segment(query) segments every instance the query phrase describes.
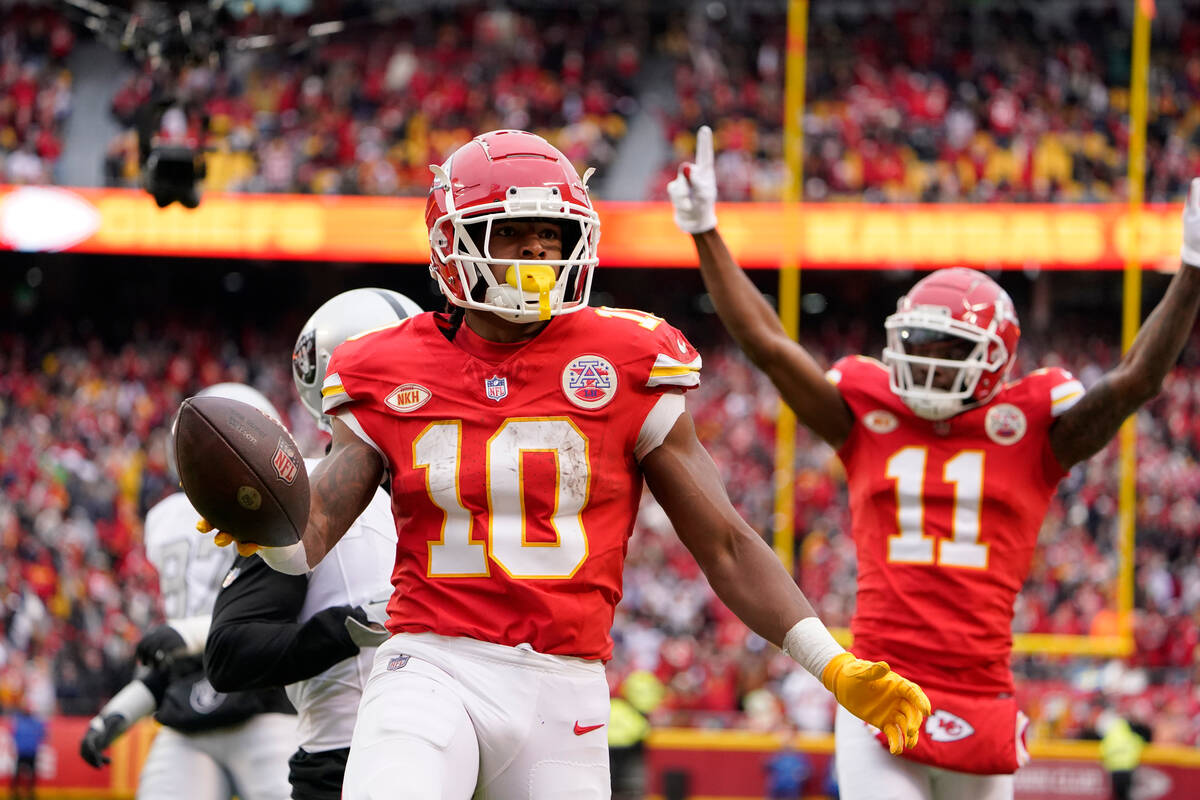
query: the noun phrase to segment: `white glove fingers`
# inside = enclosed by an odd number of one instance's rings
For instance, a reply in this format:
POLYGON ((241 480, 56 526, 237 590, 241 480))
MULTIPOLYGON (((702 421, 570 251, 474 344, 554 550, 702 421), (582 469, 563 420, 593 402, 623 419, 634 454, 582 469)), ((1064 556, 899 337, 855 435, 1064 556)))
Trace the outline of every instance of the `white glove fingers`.
POLYGON ((697 134, 697 153, 695 162, 685 162, 678 166, 676 177, 667 183, 667 192, 674 208, 674 216, 677 226, 686 233, 698 234, 715 229, 717 224, 715 206, 717 192, 713 162, 711 129, 705 126, 697 134))
POLYGON ((709 126, 705 125, 697 131, 696 154, 695 164, 699 170, 711 170, 714 162, 712 131, 709 126))
POLYGON ((1195 214, 1200 214, 1200 177, 1191 179, 1187 202, 1187 210, 1195 214))

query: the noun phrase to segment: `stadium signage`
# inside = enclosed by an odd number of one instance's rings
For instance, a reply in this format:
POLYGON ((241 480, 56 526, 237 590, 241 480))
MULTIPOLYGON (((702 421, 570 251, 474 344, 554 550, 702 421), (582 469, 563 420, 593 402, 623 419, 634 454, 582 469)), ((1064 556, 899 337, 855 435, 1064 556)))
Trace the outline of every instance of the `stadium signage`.
MULTIPOLYGON (((423 199, 281 195, 206 194, 199 209, 157 208, 148 194, 135 190, 0 186, 0 249, 141 255, 424 264, 429 258, 423 199), (31 226, 30 220, 54 220, 60 224, 31 226)), ((929 269, 952 265, 1007 269, 1121 269, 1134 246, 1134 217, 1125 205, 912 205, 810 204, 794 211, 779 204, 723 204, 717 209, 724 237, 744 266, 775 269, 786 254, 795 253, 802 267, 812 269, 929 269)), ((695 265, 694 247, 675 229, 667 203, 609 203, 598 206, 603 228, 602 262, 607 266, 688 267, 695 265)), ((1182 225, 1178 206, 1148 205, 1137 217, 1139 259, 1146 268, 1175 269, 1182 225)))

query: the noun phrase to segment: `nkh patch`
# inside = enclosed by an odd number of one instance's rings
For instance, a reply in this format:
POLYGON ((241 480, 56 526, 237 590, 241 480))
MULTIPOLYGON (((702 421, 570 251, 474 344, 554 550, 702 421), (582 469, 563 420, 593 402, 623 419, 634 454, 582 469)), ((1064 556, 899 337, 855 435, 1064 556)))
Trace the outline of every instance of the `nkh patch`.
POLYGON ((609 403, 615 396, 617 388, 617 372, 610 362, 598 355, 583 355, 575 358, 567 364, 562 374, 561 383, 564 394, 571 403, 581 408, 592 410, 601 408, 609 403))
POLYGON ((409 654, 403 654, 392 657, 385 668, 389 671, 397 671, 405 667, 410 659, 409 654))
POLYGON ((506 397, 508 393, 507 377, 494 376, 485 380, 486 397, 498 402, 506 397))
POLYGON ((390 408, 398 412, 405 413, 417 410, 427 403, 432 397, 431 391, 422 385, 414 383, 406 383, 395 388, 385 399, 385 404, 390 408))

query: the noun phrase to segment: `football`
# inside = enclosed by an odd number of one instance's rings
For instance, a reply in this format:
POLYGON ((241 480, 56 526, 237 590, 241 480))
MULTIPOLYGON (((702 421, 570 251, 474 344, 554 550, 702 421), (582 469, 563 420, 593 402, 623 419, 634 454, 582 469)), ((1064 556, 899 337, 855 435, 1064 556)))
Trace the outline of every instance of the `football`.
POLYGON ((175 422, 174 445, 182 489, 195 508, 213 527, 243 542, 275 547, 293 544, 300 539, 308 519, 310 490, 304 461, 290 433, 279 423, 249 404, 223 397, 205 396, 184 399, 175 422))

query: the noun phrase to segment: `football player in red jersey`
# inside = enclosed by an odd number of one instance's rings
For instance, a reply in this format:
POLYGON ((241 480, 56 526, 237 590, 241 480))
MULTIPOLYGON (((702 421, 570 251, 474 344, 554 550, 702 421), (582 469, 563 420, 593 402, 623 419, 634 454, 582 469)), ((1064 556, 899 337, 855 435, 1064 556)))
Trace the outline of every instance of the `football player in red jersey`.
POLYGON ((836 449, 846 469, 859 574, 856 612, 851 623, 856 652, 883 661, 922 684, 934 707, 919 745, 896 758, 880 747, 868 725, 839 712, 835 725, 839 790, 846 800, 1008 799, 1014 794, 1012 773, 1028 758, 1021 743, 1025 719, 1015 705, 1010 665, 1013 602, 1028 572, 1039 528, 1057 483, 1073 465, 1102 449, 1129 414, 1155 395, 1190 334, 1200 300, 1200 178, 1193 182, 1184 214, 1183 266, 1119 364, 1088 390, 1063 369, 1043 369, 1019 378, 1010 375, 1020 334, 1009 295, 983 273, 961 268, 937 270, 915 284, 885 323, 888 338, 882 362, 860 356, 840 359, 826 374, 804 348, 786 334, 776 314, 733 259, 717 230, 711 130, 704 126, 698 134, 696 163, 683 165, 668 188, 679 227, 694 236, 704 280, 723 323, 750 359, 767 374, 800 421, 836 449))
POLYGON ((280 571, 304 572, 323 558, 387 474, 399 533, 387 627, 393 636, 380 646, 360 707, 344 782, 344 798, 606 798, 610 794, 607 750, 608 691, 603 672, 628 541, 645 480, 722 600, 753 629, 819 676, 847 708, 885 730, 896 752, 913 745, 929 703, 919 688, 882 665, 858 660, 835 643, 763 539, 736 514, 684 407, 683 393, 699 383, 700 357, 679 331, 647 312, 587 306, 600 226, 582 180, 565 156, 540 137, 519 131, 496 131, 476 137, 437 168, 427 207, 433 273, 454 311, 422 314, 348 340, 333 353, 323 386, 324 410, 332 417, 333 449, 313 472, 310 521, 300 543, 259 552, 280 571))

